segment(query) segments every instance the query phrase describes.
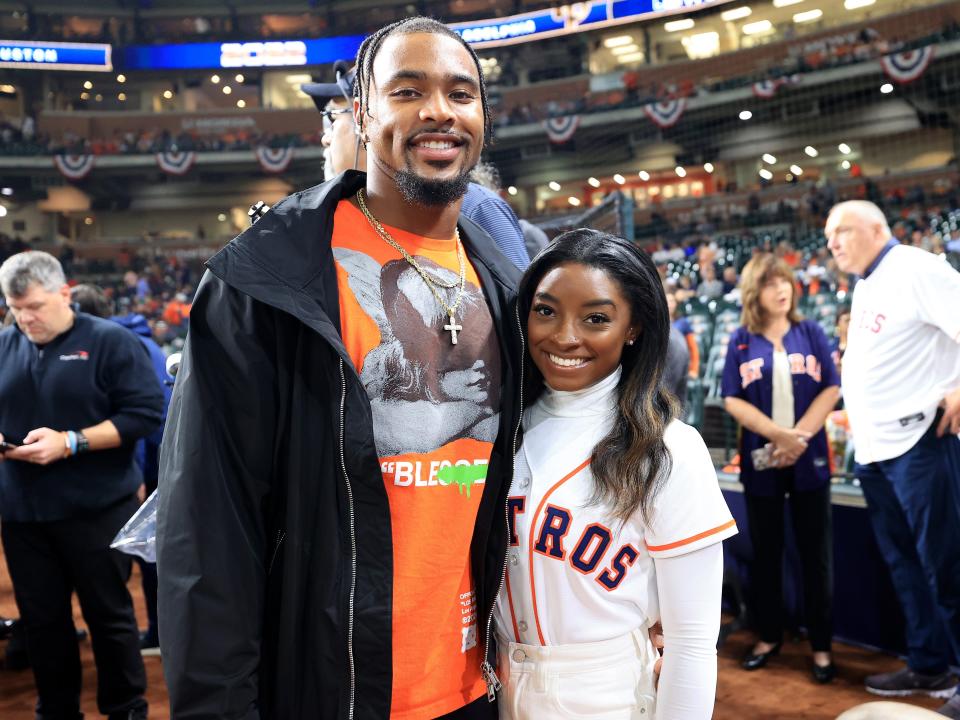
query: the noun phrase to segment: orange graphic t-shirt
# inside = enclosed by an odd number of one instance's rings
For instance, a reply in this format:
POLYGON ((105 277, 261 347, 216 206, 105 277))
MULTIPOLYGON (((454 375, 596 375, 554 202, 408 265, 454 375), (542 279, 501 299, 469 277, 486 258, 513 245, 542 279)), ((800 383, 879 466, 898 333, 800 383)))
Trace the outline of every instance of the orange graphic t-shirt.
MULTIPOLYGON (((336 208, 332 241, 339 286, 342 338, 371 401, 376 445, 390 506, 394 554, 392 719, 424 720, 446 714, 482 696, 486 692, 480 669, 483 637, 478 618, 470 560, 470 546, 488 464, 499 424, 501 371, 498 340, 476 273, 467 259, 464 296, 456 312, 457 344, 451 343, 450 319, 421 276, 398 252, 381 238, 355 205, 344 199, 336 208)), ((455 288, 436 288, 449 306, 459 289, 459 261, 454 241, 420 237, 388 226, 388 234, 414 258, 428 275, 455 288)))

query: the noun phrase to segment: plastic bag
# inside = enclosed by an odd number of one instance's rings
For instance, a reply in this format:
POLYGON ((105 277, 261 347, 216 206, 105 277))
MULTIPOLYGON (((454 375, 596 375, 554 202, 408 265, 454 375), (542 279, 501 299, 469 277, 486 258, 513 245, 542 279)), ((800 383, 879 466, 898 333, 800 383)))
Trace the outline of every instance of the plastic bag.
POLYGON ((156 563, 156 523, 158 500, 158 492, 154 491, 120 530, 109 547, 127 554, 138 556, 151 563, 156 563))

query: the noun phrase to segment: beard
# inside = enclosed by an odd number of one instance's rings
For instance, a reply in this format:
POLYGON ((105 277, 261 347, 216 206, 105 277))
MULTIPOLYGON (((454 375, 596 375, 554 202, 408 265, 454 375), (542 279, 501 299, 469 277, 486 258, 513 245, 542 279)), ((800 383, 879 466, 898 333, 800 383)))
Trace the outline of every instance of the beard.
POLYGON ((454 178, 443 180, 431 180, 423 177, 408 169, 398 170, 395 174, 395 180, 398 188, 405 201, 411 204, 429 207, 437 207, 449 205, 461 199, 468 189, 472 168, 465 168, 454 178))

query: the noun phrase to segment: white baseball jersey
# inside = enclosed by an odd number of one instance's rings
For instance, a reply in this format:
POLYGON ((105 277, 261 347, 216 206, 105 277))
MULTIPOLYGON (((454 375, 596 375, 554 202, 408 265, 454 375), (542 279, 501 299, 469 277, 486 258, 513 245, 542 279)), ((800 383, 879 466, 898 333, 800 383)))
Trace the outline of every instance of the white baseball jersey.
POLYGON ((709 453, 696 430, 676 420, 666 429, 665 440, 673 459, 672 471, 655 498, 649 525, 637 514, 624 524, 612 517, 608 505, 589 503, 595 486, 588 462, 593 448, 611 429, 616 410, 618 371, 590 388, 576 392, 547 391, 524 416, 524 442, 516 457, 516 469, 508 501, 511 534, 505 587, 498 600, 498 634, 505 640, 533 645, 552 645, 604 641, 653 624, 660 618, 654 560, 685 554, 716 543, 738 532, 723 498, 709 453))
POLYGON ((892 248, 869 276, 859 281, 854 288, 847 347, 842 366, 842 390, 854 437, 856 462, 863 464, 895 458, 911 449, 932 424, 938 405, 948 392, 960 386, 960 275, 941 258, 915 247, 898 245, 892 248))

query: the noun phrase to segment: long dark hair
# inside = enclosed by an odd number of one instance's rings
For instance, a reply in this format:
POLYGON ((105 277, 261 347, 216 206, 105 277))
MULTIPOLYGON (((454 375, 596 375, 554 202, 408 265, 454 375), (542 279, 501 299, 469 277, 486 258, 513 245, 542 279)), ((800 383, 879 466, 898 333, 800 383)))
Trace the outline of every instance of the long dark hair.
MULTIPOLYGON (((575 263, 602 270, 617 283, 631 307, 631 322, 640 329, 635 343, 624 347, 621 359, 622 373, 618 386, 618 412, 611 432, 595 446, 591 459, 591 468, 595 481, 594 503, 604 502, 612 506, 614 518, 626 522, 638 509, 647 521, 652 501, 672 466, 672 458, 663 438, 667 425, 679 414, 676 400, 660 386, 666 360, 670 323, 666 299, 656 267, 648 255, 626 240, 609 234, 588 229, 578 229, 563 234, 538 254, 526 271, 520 283, 518 302, 521 323, 526 323, 537 287, 549 271, 562 264, 575 263)), ((543 377, 531 361, 525 379, 536 398, 544 388, 543 377)))

